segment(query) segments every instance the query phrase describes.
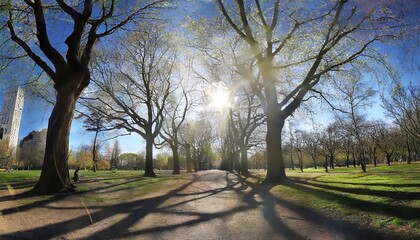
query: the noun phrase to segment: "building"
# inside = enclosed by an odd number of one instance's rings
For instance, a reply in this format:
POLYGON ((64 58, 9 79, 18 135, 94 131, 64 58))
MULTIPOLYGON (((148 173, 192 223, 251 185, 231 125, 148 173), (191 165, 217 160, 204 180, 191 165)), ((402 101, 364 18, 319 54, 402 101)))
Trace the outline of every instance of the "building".
POLYGON ((12 154, 16 154, 17 147, 18 143, 18 137, 22 114, 24 102, 24 91, 18 87, 17 89, 10 91, 6 92, 3 97, 3 101, 0 114, 0 141, 8 141, 9 150, 11 150, 12 154))
POLYGON ((21 167, 25 167, 28 169, 32 169, 33 167, 38 168, 42 166, 46 143, 47 129, 43 129, 40 131, 32 131, 25 137, 20 141, 19 148, 19 162, 21 167))

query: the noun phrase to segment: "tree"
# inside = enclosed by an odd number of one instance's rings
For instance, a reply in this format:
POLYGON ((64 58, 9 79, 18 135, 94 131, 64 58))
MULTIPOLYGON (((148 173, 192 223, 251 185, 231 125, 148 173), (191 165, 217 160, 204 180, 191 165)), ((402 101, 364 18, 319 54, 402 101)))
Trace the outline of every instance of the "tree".
POLYGON ((137 170, 144 169, 145 165, 145 163, 144 154, 132 153, 124 153, 119 156, 119 160, 120 160, 122 166, 127 166, 131 169, 137 170))
POLYGON ((319 135, 318 133, 314 131, 315 132, 303 132, 302 137, 304 148, 310 156, 313 162, 315 170, 316 168, 317 170, 317 159, 319 151, 319 135))
MULTIPOLYGON (((151 1, 139 1, 137 5, 123 1, 98 1, 86 0, 82 2, 74 1, 70 4, 62 0, 57 0, 56 4, 51 2, 45 3, 40 0, 10 1, 4 10, 8 12, 7 27, 11 38, 35 63, 53 82, 56 93, 55 104, 49 119, 45 155, 41 175, 32 192, 43 194, 52 194, 62 189, 69 191, 74 191, 75 186, 71 183, 68 168, 69 135, 75 107, 78 98, 85 88, 89 85, 90 77, 89 65, 94 48, 98 40, 111 34, 125 26, 129 28, 130 24, 160 8, 165 1, 161 0, 151 1), (73 29, 66 36, 56 35, 49 29, 60 28, 63 22, 71 23, 73 29), (63 50, 61 46, 57 45, 53 42, 61 42, 62 39, 68 48, 63 50)), ((60 34, 67 33, 61 30, 60 34)))
POLYGON ((241 88, 236 96, 237 99, 235 108, 230 111, 230 118, 232 125, 233 135, 237 144, 239 148, 241 164, 240 169, 241 174, 245 176, 249 176, 250 174, 248 168, 248 149, 258 143, 258 141, 252 143, 252 136, 255 130, 260 126, 265 123, 265 116, 262 112, 257 100, 256 96, 246 88, 241 88))
POLYGON ((180 143, 179 134, 183 123, 184 123, 187 112, 190 110, 194 103, 188 96, 186 92, 191 92, 185 90, 182 85, 182 93, 183 97, 177 96, 173 96, 169 99, 167 104, 166 104, 164 113, 166 118, 164 119, 163 124, 162 131, 160 135, 169 145, 172 151, 173 157, 173 174, 180 174, 179 154, 178 153, 180 143))
POLYGON ((110 170, 117 169, 120 163, 120 161, 119 157, 121 154, 121 147, 117 138, 114 142, 112 149, 111 155, 111 159, 110 170))
POLYGON ((91 146, 87 144, 82 144, 78 147, 77 151, 74 152, 74 163, 76 168, 79 167, 82 169, 92 169, 93 165, 92 157, 91 152, 91 146))
POLYGON ((320 141, 321 146, 320 151, 321 149, 320 154, 324 156, 325 158, 325 171, 328 172, 328 165, 332 170, 334 167, 334 159, 338 152, 341 140, 340 137, 338 130, 340 126, 337 122, 334 123, 330 124, 323 132, 320 141))
POLYGON ((393 89, 390 96, 381 96, 382 101, 382 105, 388 113, 392 117, 394 121, 404 132, 408 154, 407 162, 410 164, 413 150, 417 150, 417 152, 420 136, 420 86, 411 84, 405 87, 398 83, 393 89))
POLYGON ((164 111, 167 100, 174 90, 171 80, 174 76, 176 53, 170 34, 166 32, 164 26, 145 22, 138 26, 137 30, 125 37, 124 50, 113 53, 100 53, 103 55, 95 59, 93 82, 92 90, 86 95, 85 99, 89 99, 90 107, 111 121, 115 128, 122 128, 129 132, 133 132, 141 136, 146 142, 146 163, 144 177, 155 177, 153 169, 153 147, 155 140, 161 131, 164 118, 164 111))
POLYGON ((391 163, 392 158, 397 149, 398 145, 398 141, 401 137, 399 129, 390 126, 382 122, 377 122, 374 127, 375 127, 375 135, 373 139, 375 146, 381 151, 385 154, 387 166, 388 165, 392 164, 391 163))
POLYGON ((285 179, 284 163, 281 144, 282 140, 282 131, 285 121, 303 102, 308 92, 316 92, 314 87, 341 69, 352 67, 351 63, 363 57, 374 59, 377 52, 368 50, 375 41, 384 40, 384 35, 392 35, 392 32, 386 32, 384 27, 390 18, 380 15, 385 12, 364 11, 359 9, 356 3, 345 0, 327 2, 318 8, 305 5, 305 9, 300 5, 293 2, 286 2, 281 4, 279 0, 265 2, 257 0, 253 3, 242 0, 237 0, 235 4, 228 4, 218 0, 220 10, 233 31, 241 38, 243 43, 247 46, 244 52, 249 56, 242 64, 238 63, 238 71, 242 74, 261 101, 261 105, 267 116, 267 173, 265 181, 273 183, 280 182, 285 179), (284 83, 280 88, 279 81, 284 83), (234 5, 236 9, 228 9, 234 5), (251 76, 261 76, 256 78, 251 76))

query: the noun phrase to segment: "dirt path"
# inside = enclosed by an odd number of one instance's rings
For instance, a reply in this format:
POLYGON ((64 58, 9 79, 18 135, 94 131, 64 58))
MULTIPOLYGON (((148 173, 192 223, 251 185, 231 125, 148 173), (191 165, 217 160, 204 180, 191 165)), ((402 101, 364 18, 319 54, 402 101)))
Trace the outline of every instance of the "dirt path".
POLYGON ((350 224, 329 219, 273 193, 270 186, 262 186, 222 171, 206 171, 187 175, 181 180, 171 181, 151 194, 131 199, 129 189, 111 191, 107 188, 98 189, 92 196, 111 196, 124 193, 127 197, 125 201, 118 200, 101 203, 88 203, 81 201, 81 197, 76 194, 69 196, 49 198, 33 203, 23 203, 5 195, 11 195, 5 186, 0 188, 0 239, 376 239, 385 237, 350 224))

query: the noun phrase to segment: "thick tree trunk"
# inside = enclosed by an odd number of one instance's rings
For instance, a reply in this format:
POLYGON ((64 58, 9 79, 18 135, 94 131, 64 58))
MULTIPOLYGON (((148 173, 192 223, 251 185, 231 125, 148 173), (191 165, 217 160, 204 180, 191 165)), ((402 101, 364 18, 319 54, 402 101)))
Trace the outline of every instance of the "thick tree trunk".
POLYGON ((156 176, 153 169, 153 138, 151 133, 146 133, 146 157, 145 170, 144 177, 156 177, 156 176))
POLYGON ((56 86, 57 92, 56 102, 50 117, 49 119, 44 160, 40 177, 32 192, 38 194, 53 194, 59 191, 64 191, 71 192, 75 191, 75 187, 71 182, 68 165, 69 145, 69 138, 76 102, 82 91, 89 84, 89 74, 88 70, 75 73, 71 72, 71 77, 66 76, 69 80, 60 86, 56 86))
POLYGON ((282 151, 282 145, 281 141, 282 133, 282 129, 284 125, 284 120, 282 120, 278 114, 272 114, 275 116, 270 116, 270 109, 268 113, 267 126, 267 133, 266 137, 267 149, 267 173, 266 177, 264 181, 266 183, 281 183, 287 178, 285 174, 284 161, 282 151))
POLYGON ((334 169, 334 156, 332 155, 330 155, 330 159, 329 163, 330 165, 330 169, 334 169))
POLYGON ((242 173, 239 171, 241 171, 240 160, 240 150, 235 150, 234 155, 234 166, 235 164, 234 168, 238 174, 242 173))
POLYGON ((191 160, 191 147, 188 143, 188 145, 185 145, 186 157, 187 172, 192 172, 191 163, 192 165, 191 160))
POLYGON ((241 174, 244 176, 250 176, 250 173, 248 167, 247 147, 245 144, 242 144, 241 147, 240 152, 241 150, 241 174))
POLYGON ((392 155, 387 153, 386 155, 387 165, 390 166, 391 156, 392 155))
POLYGON ((172 148, 173 158, 173 175, 176 175, 180 174, 179 158, 178 153, 178 144, 176 142, 170 147, 172 148))
POLYGON ((360 152, 362 152, 360 161, 362 170, 364 172, 366 172, 366 162, 365 157, 364 150, 362 147, 362 151, 360 152))

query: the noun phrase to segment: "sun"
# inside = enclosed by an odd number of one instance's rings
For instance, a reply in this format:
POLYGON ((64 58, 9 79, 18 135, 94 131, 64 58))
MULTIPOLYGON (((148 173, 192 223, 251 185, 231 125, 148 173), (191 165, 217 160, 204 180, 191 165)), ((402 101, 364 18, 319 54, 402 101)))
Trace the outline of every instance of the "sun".
POLYGON ((209 106, 220 111, 226 110, 227 109, 231 106, 230 101, 230 93, 227 88, 225 84, 219 82, 215 84, 212 84, 216 87, 215 91, 211 92, 210 95, 211 101, 209 106))

